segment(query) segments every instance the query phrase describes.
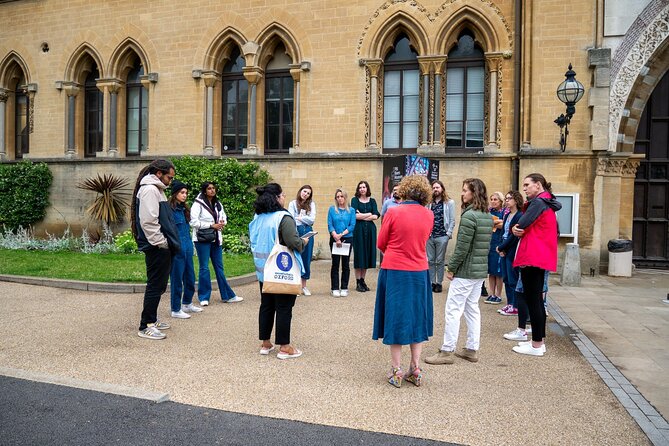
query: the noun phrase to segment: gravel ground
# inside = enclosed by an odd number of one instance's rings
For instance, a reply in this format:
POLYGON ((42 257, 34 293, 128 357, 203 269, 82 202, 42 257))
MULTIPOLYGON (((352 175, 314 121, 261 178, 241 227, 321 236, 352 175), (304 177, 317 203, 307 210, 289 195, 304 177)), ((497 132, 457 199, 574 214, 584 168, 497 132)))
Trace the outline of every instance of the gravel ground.
MULTIPOLYGON (((305 353, 297 360, 279 361, 274 354, 258 356, 257 321, 259 294, 257 283, 235 288, 246 301, 230 305, 214 300, 204 312, 184 321, 169 318, 169 295, 163 295, 158 317, 173 323, 165 341, 149 341, 136 336, 143 295, 94 293, 0 282, 0 301, 6 310, 0 313, 0 366, 164 392, 177 402, 244 413, 474 445, 525 444, 561 444, 640 445, 649 443, 645 435, 579 353, 566 334, 555 324, 551 324, 545 358, 524 357, 510 351, 514 344, 500 335, 515 328, 515 318, 497 315, 498 306, 481 304, 483 324, 480 363, 473 364, 460 359, 450 366, 425 365, 426 383, 419 389, 408 383, 398 390, 385 382, 390 360, 388 347, 371 340, 374 294, 352 292, 348 298, 335 299, 329 296, 329 261, 314 262, 309 287, 315 295, 299 298, 294 310, 292 342, 305 353)), ((423 356, 439 349, 443 332, 443 312, 446 293, 435 295, 435 337, 426 343, 423 356)), ((370 270, 367 281, 374 291, 376 270, 370 270)), ((408 348, 404 348, 404 364, 408 366, 408 348)), ((459 344, 464 343, 464 321, 459 344)))

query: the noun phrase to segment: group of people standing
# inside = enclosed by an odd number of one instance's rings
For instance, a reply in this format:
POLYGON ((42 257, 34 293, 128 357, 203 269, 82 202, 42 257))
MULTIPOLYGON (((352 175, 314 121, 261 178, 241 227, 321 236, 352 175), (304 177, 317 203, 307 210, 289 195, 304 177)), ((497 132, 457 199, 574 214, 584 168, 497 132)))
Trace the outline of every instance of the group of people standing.
MULTIPOLYGON (((328 212, 329 245, 332 253, 331 294, 336 297, 348 296, 349 258, 353 249, 357 292, 370 291, 365 280, 367 269, 376 268, 376 247, 383 253, 378 277, 372 337, 390 346, 391 364, 388 382, 399 388, 404 380, 420 387, 424 379, 420 363, 422 344, 433 335, 433 293, 441 292, 444 273, 451 282, 445 306, 445 328, 442 345, 436 353, 423 359, 427 364, 452 364, 456 356, 475 363, 479 360, 481 318, 479 304, 484 280, 489 273, 502 280, 489 282, 494 296, 499 297, 502 282, 506 288, 508 303, 503 310, 518 315, 518 328, 503 337, 519 342, 512 351, 533 356, 544 356, 546 316, 543 295, 547 271, 556 271, 558 231, 555 213, 561 208, 543 174, 533 173, 524 178, 522 187, 528 201, 517 191, 492 195, 489 203, 485 183, 477 178, 468 178, 462 182, 460 215, 455 248, 446 266, 445 253, 456 224, 454 203, 439 180, 431 184, 422 176, 408 176, 393 187, 392 198, 385 202, 380 214, 367 181, 359 181, 351 203, 344 189, 337 189, 328 212), (467 325, 467 338, 464 349, 456 351, 460 321, 463 314, 467 325), (408 370, 403 372, 401 366, 402 345, 410 345, 411 356, 408 370), (382 215, 383 219, 377 241, 375 220, 382 215), (527 341, 527 316, 532 324, 531 341, 527 341)), ((190 210, 186 202, 188 186, 174 178, 175 172, 172 162, 158 159, 140 172, 133 195, 132 228, 140 250, 146 254, 147 284, 138 336, 150 339, 163 339, 169 324, 157 319, 158 302, 171 276, 172 317, 187 318, 203 309, 193 303, 195 284, 192 257, 194 245, 200 263, 199 304, 206 307, 211 297, 208 263, 212 262, 223 302, 238 302, 244 300, 232 291, 225 278, 222 260, 222 230, 228 221, 212 182, 204 183, 190 210), (168 202, 164 192, 171 183, 171 195, 168 202)), ((263 291, 265 264, 276 242, 293 251, 300 270, 302 295, 310 295, 307 285, 314 242, 309 235, 317 216, 311 185, 302 186, 286 211, 284 192, 279 184, 270 183, 256 189, 255 216, 249 227, 251 246, 261 293, 259 316, 260 355, 267 355, 279 345, 278 359, 299 358, 303 352, 291 345, 290 334, 293 308, 298 294, 276 294, 263 291), (269 340, 276 324, 275 343, 269 340)))
MULTIPOLYGON (((526 355, 541 356, 545 354, 545 332, 546 316, 543 298, 544 282, 548 271, 556 271, 558 230, 555 212, 562 208, 551 192, 551 186, 540 173, 532 173, 523 180, 523 191, 529 200, 524 205, 522 195, 517 191, 509 191, 505 197, 495 193, 489 203, 485 183, 477 178, 464 179, 461 194, 461 212, 455 248, 444 273, 451 282, 445 306, 445 327, 442 345, 436 353, 425 358, 425 363, 437 365, 453 364, 456 356, 474 363, 479 361, 481 319, 479 301, 485 276, 494 273, 505 284, 509 301, 506 311, 518 309, 519 327, 503 337, 521 342, 512 351, 526 355), (467 327, 467 337, 464 348, 456 350, 461 319, 464 314, 467 327), (528 313, 532 328, 532 341, 527 341, 526 324, 528 313), (491 265, 491 250, 499 260, 491 265), (497 202, 506 202, 506 212, 497 202), (500 233, 493 240, 493 230, 500 233)), ((384 215, 378 246, 384 253, 379 279, 375 312, 373 337, 390 346, 391 364, 388 382, 398 388, 405 380, 420 387, 424 376, 419 365, 422 343, 428 340, 433 330, 432 293, 441 291, 438 263, 432 268, 439 252, 439 237, 450 239, 448 228, 452 220, 446 207, 449 203, 442 184, 432 183, 433 204, 429 205, 429 183, 422 177, 404 177, 398 188, 398 211, 391 207, 384 215), (410 345, 411 356, 408 370, 403 372, 401 366, 401 345, 410 345), (431 290, 424 285, 428 279, 432 282, 431 290)), ((490 284, 492 290, 499 289, 496 282, 490 284)))
POLYGON ((147 339, 160 340, 166 337, 163 331, 170 328, 170 324, 157 318, 157 311, 161 296, 165 291, 170 279, 171 317, 179 319, 189 319, 193 313, 199 313, 210 303, 212 292, 209 263, 213 266, 222 302, 233 303, 244 301, 231 288, 225 277, 222 255, 222 231, 227 223, 227 216, 217 196, 216 186, 211 182, 203 183, 191 209, 187 204, 188 186, 175 178, 174 164, 164 159, 157 159, 140 171, 136 182, 131 205, 131 227, 139 249, 144 253, 147 272, 147 283, 138 336, 147 339), (197 254, 199 266, 199 279, 197 287, 199 306, 192 303, 195 292, 195 272, 193 260, 193 245, 197 254), (165 192, 169 186, 171 193, 168 201, 165 192))

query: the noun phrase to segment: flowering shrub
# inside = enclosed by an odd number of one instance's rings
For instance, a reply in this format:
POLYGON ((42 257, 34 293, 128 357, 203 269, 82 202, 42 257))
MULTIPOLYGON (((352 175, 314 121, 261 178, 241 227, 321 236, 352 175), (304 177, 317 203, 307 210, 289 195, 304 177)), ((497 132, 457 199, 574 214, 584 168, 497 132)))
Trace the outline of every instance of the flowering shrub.
POLYGON ((122 233, 117 234, 114 240, 114 243, 118 251, 119 252, 127 254, 136 253, 138 252, 138 247, 130 229, 122 233))

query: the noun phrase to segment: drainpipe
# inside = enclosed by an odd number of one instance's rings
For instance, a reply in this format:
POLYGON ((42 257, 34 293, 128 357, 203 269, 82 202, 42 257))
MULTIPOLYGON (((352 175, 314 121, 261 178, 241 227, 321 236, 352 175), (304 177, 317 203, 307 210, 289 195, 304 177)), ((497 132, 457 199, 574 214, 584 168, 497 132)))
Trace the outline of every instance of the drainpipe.
POLYGON ((518 156, 520 149, 520 140, 521 118, 520 111, 521 89, 521 70, 522 48, 522 25, 523 21, 522 12, 522 4, 524 0, 515 0, 514 9, 515 26, 514 41, 514 79, 513 102, 513 114, 514 118, 513 125, 513 133, 512 148, 516 155, 512 161, 511 169, 512 185, 512 190, 519 190, 520 185, 519 170, 519 166, 520 162, 518 156))

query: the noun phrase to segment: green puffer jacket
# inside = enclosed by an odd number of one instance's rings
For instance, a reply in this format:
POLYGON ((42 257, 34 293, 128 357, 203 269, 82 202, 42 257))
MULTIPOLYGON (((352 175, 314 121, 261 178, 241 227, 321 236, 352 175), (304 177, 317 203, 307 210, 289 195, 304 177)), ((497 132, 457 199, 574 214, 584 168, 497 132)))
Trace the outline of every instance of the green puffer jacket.
POLYGON ((461 216, 458 231, 455 249, 448 261, 447 271, 453 272, 456 278, 471 279, 481 279, 487 277, 488 267, 488 256, 493 225, 493 221, 489 213, 475 210, 469 205, 464 211, 461 216))

